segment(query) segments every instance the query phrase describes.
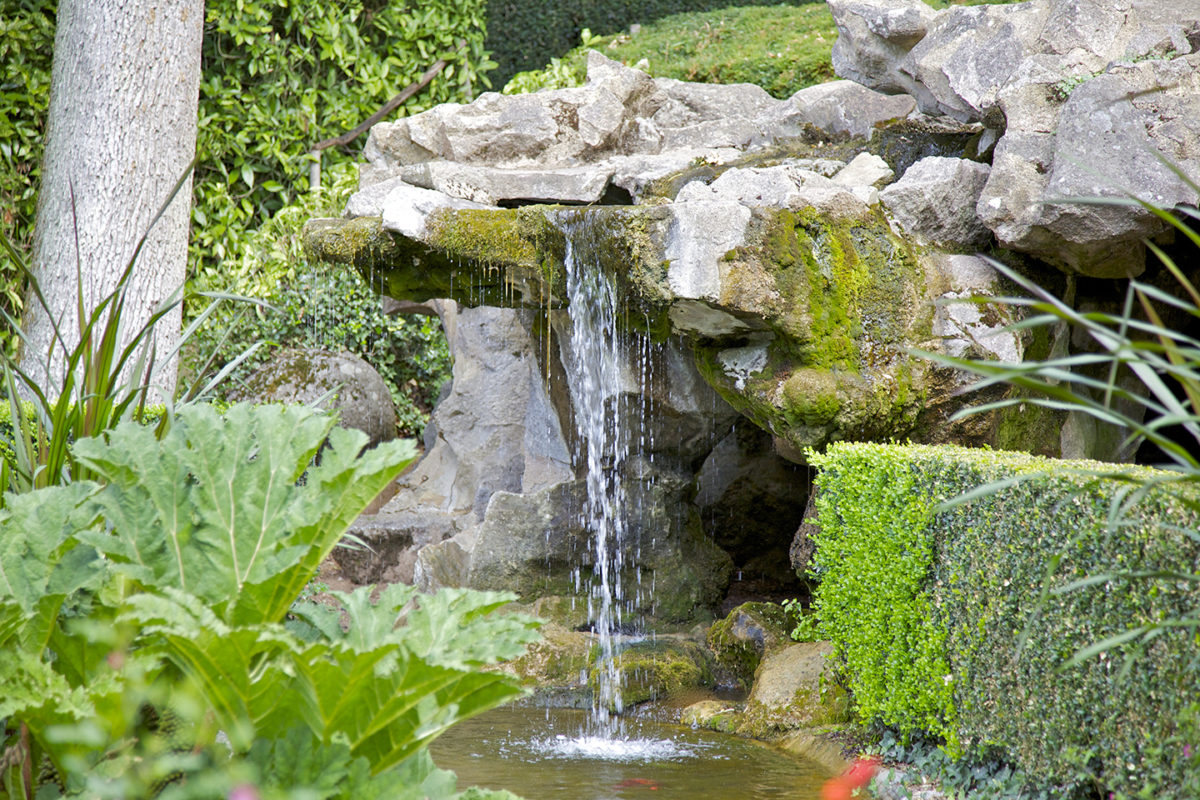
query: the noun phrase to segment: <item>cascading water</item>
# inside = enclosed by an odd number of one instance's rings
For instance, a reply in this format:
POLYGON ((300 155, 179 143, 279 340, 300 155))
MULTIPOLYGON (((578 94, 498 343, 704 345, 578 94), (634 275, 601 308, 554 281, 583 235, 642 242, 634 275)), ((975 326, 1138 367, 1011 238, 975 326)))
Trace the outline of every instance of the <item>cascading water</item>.
POLYGON ((569 317, 571 322, 569 379, 574 400, 576 426, 583 451, 580 465, 586 470, 586 499, 580 513, 592 544, 594 578, 588 595, 589 613, 599 642, 598 685, 590 735, 606 739, 617 737, 622 706, 620 680, 616 662, 615 639, 623 620, 623 593, 621 580, 626 521, 623 513, 627 506, 623 474, 630 444, 629 432, 621 425, 623 338, 618 329, 617 297, 612 279, 597 262, 593 230, 583 212, 564 212, 559 221, 566 238, 565 264, 569 317))

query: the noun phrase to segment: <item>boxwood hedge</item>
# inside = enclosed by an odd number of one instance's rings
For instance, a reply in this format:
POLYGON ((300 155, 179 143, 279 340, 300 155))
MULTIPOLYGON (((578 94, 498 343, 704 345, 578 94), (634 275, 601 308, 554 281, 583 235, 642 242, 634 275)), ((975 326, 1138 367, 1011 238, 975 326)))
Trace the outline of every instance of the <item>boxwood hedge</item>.
POLYGON ((951 751, 999 752, 1038 779, 1065 784, 1084 781, 1121 797, 1200 797, 1195 717, 1200 681, 1200 581, 1200 522, 1191 488, 1156 488, 1130 507, 1137 487, 1164 474, 1131 467, 1123 478, 1113 476, 1114 465, 1054 461, 1026 455, 951 447, 838 444, 811 458, 817 468, 819 535, 813 571, 820 582, 814 600, 825 636, 832 640, 863 720, 878 720, 906 731, 943 735, 951 751), (1137 628, 1148 633, 1088 655, 1089 647, 1137 628), (989 485, 969 502, 941 504, 989 485))

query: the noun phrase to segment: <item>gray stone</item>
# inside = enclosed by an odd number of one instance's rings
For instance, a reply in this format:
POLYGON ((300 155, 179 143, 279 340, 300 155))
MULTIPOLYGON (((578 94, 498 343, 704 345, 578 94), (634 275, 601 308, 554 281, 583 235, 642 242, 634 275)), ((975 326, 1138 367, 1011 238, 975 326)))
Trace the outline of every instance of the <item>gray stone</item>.
POLYGON ((992 178, 979 199, 979 216, 992 228, 1003 245, 1026 251, 1068 270, 1099 278, 1135 275, 1144 270, 1144 241, 1165 231, 1165 223, 1138 206, 1084 204, 1070 201, 1098 197, 1126 198, 1127 191, 1142 200, 1166 207, 1200 204, 1196 191, 1172 171, 1169 165, 1177 165, 1195 181, 1200 178, 1200 60, 1200 54, 1163 61, 1117 64, 1076 88, 1061 109, 1053 139, 1005 136, 997 146, 992 178), (1031 196, 1043 202, 1022 207, 1023 198, 1031 196))
POLYGON ((962 159, 929 157, 912 165, 898 181, 885 188, 880 194, 881 202, 906 232, 921 241, 953 249, 973 250, 985 246, 992 234, 977 216, 976 206, 991 169, 987 165, 962 159))
POLYGON ((626 190, 635 204, 642 201, 646 190, 653 182, 698 163, 723 164, 741 157, 744 152, 735 148, 688 148, 656 154, 616 156, 603 163, 605 167, 612 170, 612 184, 626 190))
POLYGON ((1016 321, 1013 309, 1000 303, 978 303, 974 298, 1000 296, 1003 289, 999 274, 980 256, 940 254, 932 258, 935 267, 950 287, 939 296, 932 327, 933 334, 939 341, 941 349, 950 356, 993 359, 1014 364, 1022 360, 1024 348, 1021 338, 1008 327, 1016 321))
POLYGON ((732 200, 717 201, 698 200, 690 202, 678 202, 672 205, 672 218, 665 249, 668 283, 675 296, 682 299, 699 299, 718 300, 721 288, 721 260, 726 253, 744 243, 746 230, 751 216, 750 210, 740 203, 732 200))
POLYGON ((894 178, 894 172, 881 157, 864 151, 853 159, 831 180, 835 185, 844 187, 860 201, 868 206, 877 204, 879 199, 878 189, 894 178))
POLYGON ((507 169, 442 161, 417 164, 403 168, 400 174, 407 183, 454 197, 490 206, 505 203, 560 202, 586 204, 598 202, 603 196, 612 172, 600 165, 569 168, 507 169))
POLYGON ((349 198, 342 216, 346 218, 367 217, 377 217, 382 216, 386 198, 395 189, 406 184, 401 177, 392 177, 377 182, 369 183, 363 186, 349 198))
POLYGON ((232 399, 266 403, 298 403, 313 404, 321 400, 317 407, 336 413, 340 427, 359 429, 368 435, 370 447, 395 438, 397 420, 389 386, 370 364, 349 352, 334 353, 317 350, 285 349, 276 352, 271 360, 247 379, 246 384, 234 393, 232 399))
POLYGON ((746 721, 741 729, 751 733, 755 728, 782 729, 810 728, 842 722, 848 719, 849 703, 845 692, 826 673, 831 669, 829 658, 833 650, 830 642, 807 642, 794 644, 767 653, 758 667, 746 708, 746 721))
POLYGON ((934 16, 933 10, 920 0, 830 0, 828 5, 840 34, 832 50, 832 64, 836 74, 881 92, 910 94, 920 99, 928 94, 924 87, 899 69, 900 63, 914 45, 923 37, 934 16))
POLYGON ((382 206, 383 228, 417 240, 423 240, 427 233, 427 221, 431 215, 445 210, 480 209, 492 207, 487 205, 454 197, 439 191, 421 188, 402 182, 395 185, 383 200, 382 206))
POLYGON ((770 111, 768 116, 759 120, 772 131, 772 138, 783 138, 789 135, 803 135, 808 125, 818 130, 833 141, 860 137, 869 139, 879 126, 908 116, 916 107, 916 100, 906 95, 889 95, 874 91, 850 80, 840 80, 808 87, 797 92, 782 105, 770 111))

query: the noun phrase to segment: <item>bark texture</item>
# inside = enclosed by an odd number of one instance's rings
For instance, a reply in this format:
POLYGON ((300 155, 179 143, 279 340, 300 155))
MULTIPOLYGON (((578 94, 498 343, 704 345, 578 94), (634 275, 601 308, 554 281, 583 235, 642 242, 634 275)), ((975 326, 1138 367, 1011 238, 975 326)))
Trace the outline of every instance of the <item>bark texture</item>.
MULTIPOLYGON (((33 254, 33 269, 69 348, 80 336, 76 308, 81 275, 85 310, 111 291, 157 212, 195 153, 204 0, 60 0, 58 11, 46 145, 33 254)), ((151 231, 135 266, 123 319, 123 341, 127 342, 161 302, 182 285, 185 273, 191 196, 191 177, 151 231)), ((28 337, 21 364, 41 385, 58 385, 63 367, 63 348, 55 344, 48 315, 30 298, 24 323, 28 337)), ((174 347, 179 335, 179 309, 157 325, 157 350, 160 359, 174 347)), ((175 388, 174 364, 161 372, 155 385, 169 394, 175 388)))

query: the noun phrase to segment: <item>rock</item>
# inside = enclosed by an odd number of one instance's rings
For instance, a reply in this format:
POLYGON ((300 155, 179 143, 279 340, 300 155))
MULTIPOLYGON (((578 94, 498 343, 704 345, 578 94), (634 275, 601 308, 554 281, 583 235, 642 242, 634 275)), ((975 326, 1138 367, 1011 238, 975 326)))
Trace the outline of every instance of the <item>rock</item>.
MULTIPOLYGON (((382 206, 383 228, 417 240, 423 240, 427 234, 427 222, 430 216, 438 212, 450 209, 484 209, 490 206, 475 202, 456 198, 439 191, 419 188, 403 182, 394 185, 383 201, 382 206)), ((356 194, 350 202, 355 203, 356 194)))
MULTIPOLYGON (((711 666, 707 653, 698 643, 670 635, 662 635, 649 639, 639 641, 623 646, 616 658, 616 667, 619 677, 622 702, 626 708, 648 701, 671 698, 699 688, 713 686, 711 666)), ((598 685, 599 669, 593 666, 591 681, 593 685, 598 685)))
POLYGON ((886 187, 880 194, 881 202, 905 231, 921 241, 952 249, 973 251, 985 247, 992 234, 976 214, 976 204, 990 173, 988 165, 962 159, 930 157, 917 162, 896 182, 886 187))
POLYGON ((790 633, 798 621, 779 604, 750 602, 741 604, 725 617, 712 625, 707 635, 707 641, 719 667, 728 673, 740 688, 749 688, 760 662, 766 655, 791 644, 790 633))
POLYGON ((731 734, 740 723, 741 705, 718 700, 704 700, 688 706, 681 712, 681 723, 696 728, 703 728, 731 734))
POLYGON ((524 655, 499 664, 498 669, 521 679, 523 683, 534 688, 533 701, 560 707, 591 708, 591 688, 588 685, 588 669, 591 661, 590 652, 594 644, 594 637, 590 634, 569 630, 551 621, 541 627, 541 639, 527 647, 524 655))
POLYGON ((830 736, 828 732, 802 730, 788 734, 776 742, 777 746, 790 753, 803 759, 818 763, 831 775, 839 775, 849 768, 853 762, 846 757, 843 743, 830 736))
POLYGON ((934 11, 920 0, 831 0, 828 4, 839 33, 831 53, 832 63, 835 73, 872 89, 888 93, 903 93, 920 97, 929 95, 922 85, 900 70, 900 64, 911 48, 924 37, 934 17, 934 11))
POLYGON ((343 212, 343 217, 350 219, 358 217, 377 217, 382 216, 386 199, 393 189, 407 185, 401 177, 392 177, 377 182, 373 182, 363 186, 350 197, 343 212))
MULTIPOLYGON (((1169 168, 1176 164, 1195 182, 1200 176, 1200 58, 1199 54, 1167 60, 1113 65, 1073 90, 1058 114, 1055 137, 1005 135, 997 145, 992 175, 978 202, 979 213, 1003 245, 1028 252, 1068 270, 1098 278, 1140 274, 1145 264, 1143 240, 1161 234, 1166 228, 1163 222, 1139 206, 1082 204, 1070 201, 1098 197, 1126 198, 1125 192, 1164 207, 1200 204, 1200 195, 1169 168), (1050 201, 1021 206, 1024 196, 1050 201)), ((1022 95, 1007 100, 1015 121, 1045 116, 1037 100, 1022 95)))
POLYGON ((368 448, 395 438, 397 420, 390 390, 381 376, 366 362, 349 352, 333 353, 316 350, 285 349, 277 351, 271 360, 247 379, 246 384, 231 396, 235 401, 246 400, 261 403, 299 403, 312 404, 324 397, 319 407, 338 415, 338 423, 341 427, 362 430, 369 438, 368 448))
POLYGON ((772 112, 770 117, 776 138, 791 135, 802 136, 812 127, 833 140, 855 138, 870 139, 878 127, 906 117, 916 109, 916 101, 906 95, 890 95, 874 91, 850 80, 843 80, 820 84, 799 90, 780 107, 772 112))
POLYGON ((717 300, 721 287, 720 262, 726 253, 743 244, 751 213, 749 209, 735 201, 708 201, 678 202, 672 205, 672 222, 668 231, 665 252, 668 283, 673 294, 680 299, 697 300, 717 300))
POLYGON ((358 537, 370 546, 370 550, 345 547, 336 548, 331 555, 346 578, 358 584, 395 583, 414 584, 417 553, 426 546, 440 542, 458 533, 455 516, 427 510, 420 513, 405 511, 377 514, 364 514, 348 527, 347 533, 358 537))
MULTIPOLYGON (((1138 275, 1144 267, 1144 240, 1167 230, 1159 218, 1137 205, 1092 205, 1075 201, 1097 197, 1125 197, 1127 192, 1166 207, 1200 203, 1198 194, 1158 159, 1190 168, 1199 162, 1200 56, 1197 52, 1200 7, 1157 0, 1131 3, 1127 0, 1036 0, 1016 4, 952 7, 933 15, 917 6, 885 4, 878 0, 836 0, 830 5, 840 33, 833 60, 838 73, 885 91, 912 93, 922 111, 977 122, 1002 135, 995 144, 992 169, 977 206, 978 216, 1002 244, 1072 272, 1103 278, 1138 275)), ((985 152, 990 144, 979 141, 978 153, 985 152)))
POLYGON ((936 267, 949 282, 951 288, 940 296, 933 324, 933 334, 941 340, 944 352, 955 357, 986 358, 1015 364, 1023 359, 1024 347, 1021 338, 1008 327, 1016 321, 1013 309, 997 303, 980 304, 972 298, 998 296, 1003 288, 999 274, 981 257, 970 255, 940 255, 935 260, 936 267))
MULTIPOLYGON (((696 496, 693 502, 699 511, 706 532, 720 547, 731 555, 744 586, 765 594, 786 592, 794 596, 801 589, 795 573, 789 568, 787 554, 792 535, 803 516, 807 475, 802 469, 777 455, 773 449, 770 435, 753 425, 739 424, 712 448, 696 476, 696 496)), ((765 367, 766 351, 759 350, 762 354, 765 367)))
POLYGON ((816 543, 820 530, 816 501, 820 488, 814 484, 809 493, 802 517, 802 521, 796 531, 789 549, 789 562, 796 574, 806 579, 807 573, 811 565, 816 549, 816 543))
POLYGON ((443 161, 434 161, 403 167, 401 177, 409 184, 489 206, 502 204, 549 203, 557 202, 587 204, 597 202, 603 197, 612 173, 607 168, 591 166, 549 169, 505 169, 443 161))
POLYGON ((857 187, 871 187, 878 188, 892 180, 894 173, 885 161, 880 157, 870 153, 861 153, 850 162, 832 179, 835 184, 852 188, 857 187))
POLYGON ((759 665, 739 733, 761 736, 770 733, 842 723, 849 720, 849 699, 845 691, 828 676, 829 658, 833 646, 827 642, 794 643, 767 655, 759 665))

